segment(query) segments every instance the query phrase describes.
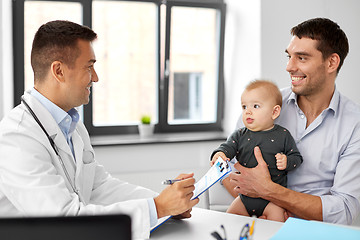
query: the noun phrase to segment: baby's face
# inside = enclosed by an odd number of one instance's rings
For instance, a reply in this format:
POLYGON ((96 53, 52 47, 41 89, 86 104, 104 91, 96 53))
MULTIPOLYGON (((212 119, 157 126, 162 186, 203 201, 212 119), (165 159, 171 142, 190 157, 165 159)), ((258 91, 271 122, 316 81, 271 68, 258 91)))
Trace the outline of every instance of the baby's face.
POLYGON ((261 87, 256 89, 248 90, 244 91, 241 97, 242 109, 243 109, 242 118, 245 126, 252 131, 261 131, 270 130, 274 125, 274 121, 276 117, 274 115, 275 100, 272 96, 266 89, 265 87, 261 87))

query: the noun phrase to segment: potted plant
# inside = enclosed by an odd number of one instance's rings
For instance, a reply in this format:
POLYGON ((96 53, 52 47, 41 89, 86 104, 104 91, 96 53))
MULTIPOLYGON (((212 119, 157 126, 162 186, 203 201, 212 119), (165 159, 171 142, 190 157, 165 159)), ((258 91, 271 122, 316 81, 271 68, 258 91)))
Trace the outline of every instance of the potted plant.
POLYGON ((143 115, 141 118, 141 122, 138 126, 139 132, 141 137, 147 137, 152 135, 154 130, 154 124, 151 123, 151 116, 149 115, 143 115))

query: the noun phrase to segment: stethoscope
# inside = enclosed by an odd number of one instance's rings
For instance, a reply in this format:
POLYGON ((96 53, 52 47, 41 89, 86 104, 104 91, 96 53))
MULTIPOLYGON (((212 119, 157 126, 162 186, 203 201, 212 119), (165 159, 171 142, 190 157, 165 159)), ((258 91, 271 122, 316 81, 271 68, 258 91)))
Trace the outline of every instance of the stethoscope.
POLYGON ((28 105, 23 96, 22 95, 21 100, 22 102, 28 110, 37 123, 40 127, 47 137, 54 151, 58 157, 60 163, 62 167, 67 179, 71 186, 73 190, 78 196, 81 202, 83 202, 83 200, 80 193, 78 189, 76 188, 75 183, 73 183, 68 172, 64 163, 60 155, 57 147, 54 141, 50 136, 43 125, 34 112, 29 105, 28 105))

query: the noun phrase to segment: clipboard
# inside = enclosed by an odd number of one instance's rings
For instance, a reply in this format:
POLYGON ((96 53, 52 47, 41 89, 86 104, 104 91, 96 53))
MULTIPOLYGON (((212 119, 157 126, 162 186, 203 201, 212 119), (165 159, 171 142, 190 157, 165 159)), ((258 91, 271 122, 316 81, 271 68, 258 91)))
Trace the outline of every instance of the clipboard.
POLYGON ((229 173, 231 172, 231 168, 229 164, 220 157, 219 157, 212 167, 208 170, 208 171, 195 185, 194 195, 191 200, 197 198, 203 193, 211 187, 229 173))
MULTIPOLYGON (((195 188, 193 197, 190 199, 192 200, 197 198, 216 183, 224 177, 231 172, 231 167, 228 162, 224 161, 221 157, 219 157, 212 167, 208 170, 208 171, 199 181, 194 184, 195 188)), ((165 216, 165 217, 158 219, 158 223, 152 228, 151 229, 150 233, 152 232, 165 222, 173 216, 165 216)))

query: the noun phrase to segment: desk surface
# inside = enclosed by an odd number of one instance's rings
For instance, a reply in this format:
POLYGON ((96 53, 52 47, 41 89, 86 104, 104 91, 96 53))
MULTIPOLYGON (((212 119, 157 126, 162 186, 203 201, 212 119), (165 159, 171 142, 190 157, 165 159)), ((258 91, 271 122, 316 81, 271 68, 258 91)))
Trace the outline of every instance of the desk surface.
MULTIPOLYGON (((245 223, 252 224, 252 218, 215 211, 199 208, 193 208, 191 218, 182 220, 176 220, 170 219, 152 232, 149 239, 162 240, 160 239, 183 240, 214 239, 211 235, 212 231, 216 231, 223 237, 223 231, 220 226, 222 223, 225 227, 228 240, 232 240, 239 239, 240 232, 245 223)), ((263 240, 271 238, 281 227, 283 223, 260 219, 256 219, 254 234, 254 239, 259 240, 263 240)))

